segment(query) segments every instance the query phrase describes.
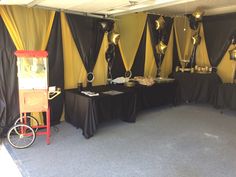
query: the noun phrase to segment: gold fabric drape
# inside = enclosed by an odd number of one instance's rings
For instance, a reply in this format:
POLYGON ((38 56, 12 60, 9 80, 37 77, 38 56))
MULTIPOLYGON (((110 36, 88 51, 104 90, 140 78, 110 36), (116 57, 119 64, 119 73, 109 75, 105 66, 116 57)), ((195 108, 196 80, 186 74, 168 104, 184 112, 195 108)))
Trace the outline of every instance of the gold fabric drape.
MULTIPOLYGON (((148 24, 147 26, 147 32, 146 37, 147 35, 146 42, 146 46, 145 59, 145 63, 144 76, 147 77, 156 77, 157 69, 157 68, 154 55, 152 46, 150 33, 148 24)), ((173 26, 172 28, 169 40, 167 45, 167 49, 161 66, 161 77, 168 77, 168 76, 172 71, 173 53, 173 44, 174 30, 173 26)))
POLYGON ((56 12, 41 9, 33 8, 29 8, 18 6, 0 6, 0 11, 2 15, 3 20, 8 30, 15 45, 18 50, 45 50, 50 34, 50 33, 52 26, 55 13, 56 12))
POLYGON ((226 52, 220 63, 217 68, 217 72, 218 74, 221 78, 224 83, 233 83, 234 76, 235 64, 236 64, 235 61, 231 60, 230 59, 229 50, 231 50, 235 47, 232 45, 231 44, 229 48, 226 52))
POLYGON ((201 42, 200 43, 197 47, 196 56, 196 64, 199 66, 211 66, 208 55, 206 45, 205 39, 203 26, 201 22, 200 27, 200 32, 199 34, 201 38, 201 42))
POLYGON ((93 84, 94 85, 105 85, 107 82, 107 75, 108 65, 105 59, 105 53, 108 47, 108 35, 109 34, 105 33, 104 36, 100 49, 98 57, 96 62, 95 67, 93 72, 95 77, 93 84))
POLYGON ((157 68, 154 55, 152 46, 150 33, 149 26, 150 25, 147 25, 146 42, 145 60, 144 75, 146 77, 156 77, 157 69, 157 68))
MULTIPOLYGON (((39 9, 33 8, 29 8, 17 6, 0 6, 0 11, 3 20, 15 45, 18 50, 45 50, 48 42, 54 18, 55 12, 39 9)), ((43 117, 41 113, 33 113, 31 114, 39 120, 39 124, 43 124, 43 117)))
POLYGON ((171 31, 171 32, 168 43, 166 52, 165 53, 161 67, 161 77, 168 77, 169 73, 170 75, 172 71, 173 55, 173 42, 174 30, 173 25, 171 31))
POLYGON ((184 16, 185 17, 178 17, 174 18, 174 25, 175 33, 177 48, 178 53, 180 61, 181 60, 189 60, 192 53, 193 45, 191 41, 191 38, 195 32, 190 28, 188 18, 184 16))
POLYGON ((126 71, 130 71, 132 67, 138 48, 141 40, 144 29, 146 22, 147 14, 143 13, 135 13, 137 14, 132 14, 121 16, 117 22, 116 20, 115 27, 116 28, 114 28, 116 32, 120 33, 119 47, 126 71))
POLYGON ((63 47, 64 67, 64 80, 65 86, 64 84, 65 89, 76 88, 78 83, 83 83, 84 87, 86 84, 86 77, 87 73, 85 69, 79 53, 76 46, 74 41, 69 27, 67 21, 66 17, 64 13, 61 13, 61 21, 62 33, 63 47))
MULTIPOLYGON (((62 38, 63 42, 64 67, 65 89, 74 88, 76 88, 78 83, 83 83, 83 86, 86 86, 87 81, 86 80, 87 73, 82 61, 81 57, 78 51, 69 27, 68 24, 66 17, 64 13, 61 13, 62 38)), ((105 53, 106 51, 108 46, 108 42, 107 33, 105 33, 104 36, 100 49, 93 73, 95 78, 93 82, 93 85, 101 85, 106 84, 107 80, 107 63, 105 59, 105 53)))

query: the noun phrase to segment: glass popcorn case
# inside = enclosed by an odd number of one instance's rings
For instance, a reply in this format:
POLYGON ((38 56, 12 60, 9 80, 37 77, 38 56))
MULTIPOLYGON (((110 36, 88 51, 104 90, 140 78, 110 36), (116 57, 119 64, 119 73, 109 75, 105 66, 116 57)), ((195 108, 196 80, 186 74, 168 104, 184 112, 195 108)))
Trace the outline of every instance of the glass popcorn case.
POLYGON ((48 110, 48 57, 47 59, 48 53, 45 51, 16 51, 15 54, 17 57, 18 78, 19 94, 20 112, 44 112, 48 110))

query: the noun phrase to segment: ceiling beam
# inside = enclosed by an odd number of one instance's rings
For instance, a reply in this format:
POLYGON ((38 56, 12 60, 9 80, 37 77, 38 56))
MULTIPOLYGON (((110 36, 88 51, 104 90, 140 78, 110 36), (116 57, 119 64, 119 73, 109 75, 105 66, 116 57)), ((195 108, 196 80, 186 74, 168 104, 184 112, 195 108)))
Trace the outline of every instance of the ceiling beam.
POLYGON ((46 0, 34 0, 27 4, 27 8, 28 6, 29 8, 37 6, 38 4, 46 0))
POLYGON ((146 7, 139 8, 130 10, 126 10, 122 12, 118 13, 109 14, 109 16, 114 17, 123 15, 131 13, 143 12, 156 9, 166 7, 177 5, 184 4, 196 1, 197 0, 174 0, 176 1, 172 1, 165 3, 157 4, 153 4, 146 7))

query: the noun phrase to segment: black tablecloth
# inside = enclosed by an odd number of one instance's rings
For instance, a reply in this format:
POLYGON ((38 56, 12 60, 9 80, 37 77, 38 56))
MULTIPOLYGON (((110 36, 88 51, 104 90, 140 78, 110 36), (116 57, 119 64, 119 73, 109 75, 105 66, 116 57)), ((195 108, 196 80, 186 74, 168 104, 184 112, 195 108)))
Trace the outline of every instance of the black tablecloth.
POLYGON ((236 110, 236 84, 221 84, 218 88, 218 89, 215 105, 216 108, 227 108, 231 109, 236 110))
POLYGON ((177 101, 177 103, 191 102, 206 103, 214 104, 217 93, 217 89, 220 84, 222 83, 220 78, 219 77, 216 73, 207 74, 189 73, 185 73, 177 72, 179 73, 174 73, 174 77, 178 83, 177 96, 176 95, 177 101))
POLYGON ((177 84, 176 82, 170 82, 168 83, 157 83, 150 87, 151 86, 145 86, 139 85, 135 87, 137 94, 137 108, 140 112, 140 110, 145 110, 147 109, 170 104, 175 104, 176 99, 175 99, 177 84))
POLYGON ((116 118, 120 118, 125 121, 130 122, 135 122, 136 104, 136 93, 131 89, 120 86, 116 86, 115 88, 111 86, 96 86, 98 87, 86 88, 85 90, 95 91, 93 92, 99 93, 99 96, 90 97, 80 93, 77 89, 67 90, 65 94, 65 115, 66 121, 70 122, 73 125, 83 130, 83 135, 87 138, 91 137, 95 133, 98 123, 106 120, 110 120, 116 118), (115 95, 102 94, 102 92, 110 90, 116 90, 124 93, 115 95))
POLYGON ((150 87, 138 85, 134 87, 130 88, 126 87, 122 85, 113 85, 99 86, 88 88, 83 89, 93 91, 100 94, 98 95, 100 96, 90 97, 80 93, 77 89, 66 90, 65 95, 65 117, 67 121, 76 127, 83 129, 83 135, 87 138, 93 136, 97 128, 98 123, 104 121, 116 118, 119 118, 127 122, 135 122, 136 118, 136 113, 140 110, 146 109, 152 107, 158 106, 166 104, 173 104, 175 100, 176 82, 171 83, 166 83, 156 84, 150 87), (113 95, 115 96, 108 95, 101 93, 109 90, 116 90, 124 93, 123 94, 113 95))

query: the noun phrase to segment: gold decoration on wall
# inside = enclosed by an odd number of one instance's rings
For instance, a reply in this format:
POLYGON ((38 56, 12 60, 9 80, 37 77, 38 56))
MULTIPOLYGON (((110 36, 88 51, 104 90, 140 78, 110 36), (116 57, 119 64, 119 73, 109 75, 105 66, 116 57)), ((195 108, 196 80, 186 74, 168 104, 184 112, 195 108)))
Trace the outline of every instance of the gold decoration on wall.
POLYGON ((163 43, 165 42, 161 41, 156 45, 156 52, 159 54, 165 54, 166 48, 167 50, 167 45, 163 43))
POLYGON ((192 15, 194 16, 196 21, 201 21, 202 19, 202 15, 203 17, 204 13, 201 9, 197 8, 193 13, 192 15))
POLYGON ((113 44, 117 45, 120 38, 120 34, 115 32, 110 32, 112 33, 109 33, 108 39, 109 43, 113 43, 113 44))
POLYGON ((196 34, 192 36, 192 43, 193 45, 197 45, 200 44, 201 40, 201 38, 199 34, 197 32, 196 34))
POLYGON ((157 30, 163 29, 165 25, 165 21, 163 17, 161 16, 157 19, 159 20, 155 20, 156 31, 157 30))

